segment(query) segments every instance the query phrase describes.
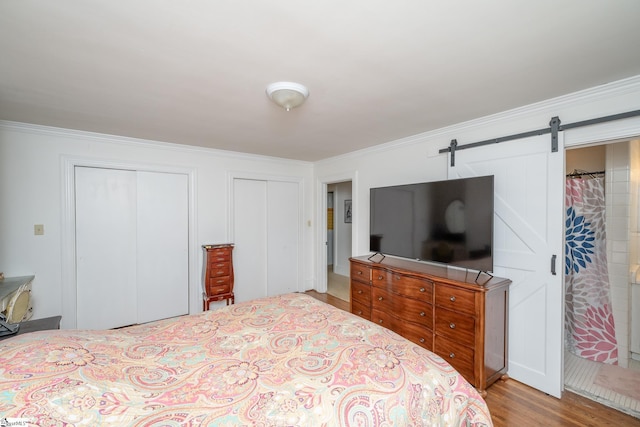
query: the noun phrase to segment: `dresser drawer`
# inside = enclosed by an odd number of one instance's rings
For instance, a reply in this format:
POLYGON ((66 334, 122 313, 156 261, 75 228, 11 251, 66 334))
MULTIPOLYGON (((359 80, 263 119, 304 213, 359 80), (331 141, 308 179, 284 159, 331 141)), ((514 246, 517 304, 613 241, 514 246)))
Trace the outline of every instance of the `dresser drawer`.
POLYGON ((407 298, 400 297, 384 289, 372 287, 372 298, 376 308, 383 312, 392 313, 398 318, 421 325, 431 330, 433 329, 432 305, 425 302, 407 298))
POLYGON ((438 283, 435 287, 435 302, 436 306, 444 307, 453 310, 470 314, 474 316, 476 312, 475 307, 475 293, 469 290, 453 287, 438 283))
POLYGON ((423 327, 408 323, 404 323, 399 329, 399 333, 406 338, 411 341, 425 348, 430 351, 433 351, 433 334, 431 330, 426 329, 423 327))
POLYGON ((371 289, 370 285, 351 280, 351 301, 360 303, 370 308, 371 302, 371 289))
POLYGON ((393 331, 415 343, 429 350, 432 350, 433 335, 431 330, 421 326, 409 323, 386 312, 373 309, 371 312, 371 321, 377 324, 393 331))
POLYGON ((369 284, 371 277, 371 268, 363 265, 352 262, 350 268, 350 274, 351 280, 356 280, 365 283, 369 284))
POLYGON ((430 303, 432 303, 433 287, 433 282, 427 279, 420 278, 404 275, 397 274, 381 269, 372 269, 372 285, 378 288, 385 289, 389 292, 430 303))
POLYGON ((231 254, 231 248, 227 247, 222 248, 218 248, 208 249, 206 250, 208 261, 226 261, 230 260, 231 254))
POLYGON ((468 381, 473 385, 478 386, 475 383, 475 378, 473 365, 474 357, 474 351, 469 348, 452 341, 444 337, 435 335, 434 352, 440 356, 449 363, 468 381))
POLYGON ((374 308, 371 314, 371 321, 379 325, 395 331, 400 330, 399 326, 402 322, 387 312, 380 311, 374 308))
POLYGON ((229 276, 230 272, 230 262, 217 262, 215 263, 210 263, 208 267, 209 277, 229 276))
POLYGON ((230 288, 231 281, 229 276, 221 276, 217 277, 212 277, 208 278, 206 284, 208 288, 214 287, 227 286, 230 288))
POLYGON ((215 286, 209 286, 208 290, 208 294, 209 296, 213 296, 223 294, 227 294, 231 292, 231 290, 229 284, 225 284, 227 285, 215 286))
POLYGON ((352 313, 361 317, 367 320, 371 320, 371 310, 369 305, 366 305, 361 303, 357 301, 352 300, 351 305, 351 311, 352 313))
POLYGON ((444 309, 440 307, 435 307, 435 333, 446 337, 468 347, 473 347, 475 343, 475 321, 474 317, 457 312, 444 309))

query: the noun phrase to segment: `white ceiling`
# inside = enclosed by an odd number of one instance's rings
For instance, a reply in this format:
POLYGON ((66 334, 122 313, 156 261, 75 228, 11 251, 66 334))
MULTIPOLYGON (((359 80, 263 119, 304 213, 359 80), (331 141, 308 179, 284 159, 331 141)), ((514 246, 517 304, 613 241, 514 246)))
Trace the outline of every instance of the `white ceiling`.
POLYGON ((0 119, 294 159, 314 161, 398 139, 640 74, 640 0, 349 0, 262 0, 130 0, 125 2, 109 0, 1 0, 0 5, 0 119), (264 94, 268 83, 285 80, 303 83, 311 92, 305 105, 288 112, 272 104, 264 94))

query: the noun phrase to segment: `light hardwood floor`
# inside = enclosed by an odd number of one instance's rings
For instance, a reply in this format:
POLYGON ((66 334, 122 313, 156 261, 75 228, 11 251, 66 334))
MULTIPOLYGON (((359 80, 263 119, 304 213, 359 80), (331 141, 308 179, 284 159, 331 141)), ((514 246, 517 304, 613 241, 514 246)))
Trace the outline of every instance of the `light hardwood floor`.
MULTIPOLYGON (((510 379, 506 381, 499 381, 488 388, 488 395, 485 399, 492 415, 493 422, 495 427, 518 427, 541 426, 549 427, 564 426, 593 426, 640 427, 640 419, 628 415, 566 390, 561 399, 557 399, 514 380, 510 379)), ((349 303, 328 294, 322 294, 308 290, 307 294, 317 299, 344 310, 349 310, 349 303)))

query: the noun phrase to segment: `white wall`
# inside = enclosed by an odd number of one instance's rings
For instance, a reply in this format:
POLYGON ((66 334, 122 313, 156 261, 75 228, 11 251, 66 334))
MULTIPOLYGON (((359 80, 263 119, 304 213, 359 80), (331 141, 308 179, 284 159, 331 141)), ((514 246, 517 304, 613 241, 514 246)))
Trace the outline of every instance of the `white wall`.
MULTIPOLYGON (((447 179, 447 153, 439 154, 439 150, 448 147, 452 139, 456 139, 460 145, 548 127, 552 117, 558 116, 564 125, 584 120, 640 109, 640 75, 632 78, 490 116, 381 145, 376 147, 317 162, 315 169, 316 180, 326 176, 357 176, 353 183, 354 229, 354 254, 361 255, 369 253, 369 188, 380 186, 447 179)), ((639 117, 566 131, 564 137, 566 146, 574 146, 601 141, 638 135, 639 117)), ((558 219, 562 218, 563 212, 558 212, 558 219)), ((496 144, 495 149, 500 151, 500 145, 496 144)))
POLYGON ((623 367, 628 367, 629 343, 630 324, 629 319, 630 307, 629 303, 630 295, 629 273, 630 259, 630 172, 630 143, 626 141, 606 145, 606 175, 605 182, 606 204, 606 216, 607 222, 606 229, 607 257, 612 309, 615 326, 615 330, 618 347, 618 364, 623 367))
POLYGON ((229 241, 229 173, 247 173, 257 176, 291 177, 302 180, 304 186, 303 209, 304 214, 302 255, 300 267, 305 281, 300 290, 311 288, 314 281, 314 237, 312 228, 306 223, 313 218, 313 186, 312 177, 313 163, 301 162, 169 144, 8 122, 0 122, 0 270, 8 276, 36 275, 33 284, 34 319, 63 313, 63 294, 61 254, 63 221, 63 159, 71 157, 104 161, 186 169, 192 171, 195 201, 195 228, 190 246, 191 252, 197 254, 197 259, 191 261, 190 275, 191 299, 191 312, 197 311, 201 304, 199 300, 202 262, 201 244, 229 241), (44 224, 45 235, 34 236, 33 224, 44 224))

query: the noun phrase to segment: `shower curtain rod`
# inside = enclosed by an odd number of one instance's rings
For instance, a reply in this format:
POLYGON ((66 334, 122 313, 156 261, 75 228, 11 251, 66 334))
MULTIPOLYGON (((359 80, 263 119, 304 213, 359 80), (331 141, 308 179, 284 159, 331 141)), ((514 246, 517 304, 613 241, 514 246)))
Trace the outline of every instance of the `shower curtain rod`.
POLYGON ((458 141, 455 139, 451 140, 450 146, 439 150, 439 153, 451 152, 451 167, 455 166, 455 151, 465 149, 503 142, 551 133, 552 148, 552 152, 556 152, 558 148, 557 136, 558 132, 574 128, 586 126, 634 117, 640 116, 640 110, 635 110, 621 113, 562 125, 559 117, 553 117, 549 123, 549 127, 521 133, 501 137, 458 146, 458 141))
POLYGON ((606 171, 592 171, 594 172, 584 171, 575 170, 571 173, 566 175, 566 177, 581 177, 585 175, 589 175, 593 177, 595 177, 595 175, 605 175, 606 171))

